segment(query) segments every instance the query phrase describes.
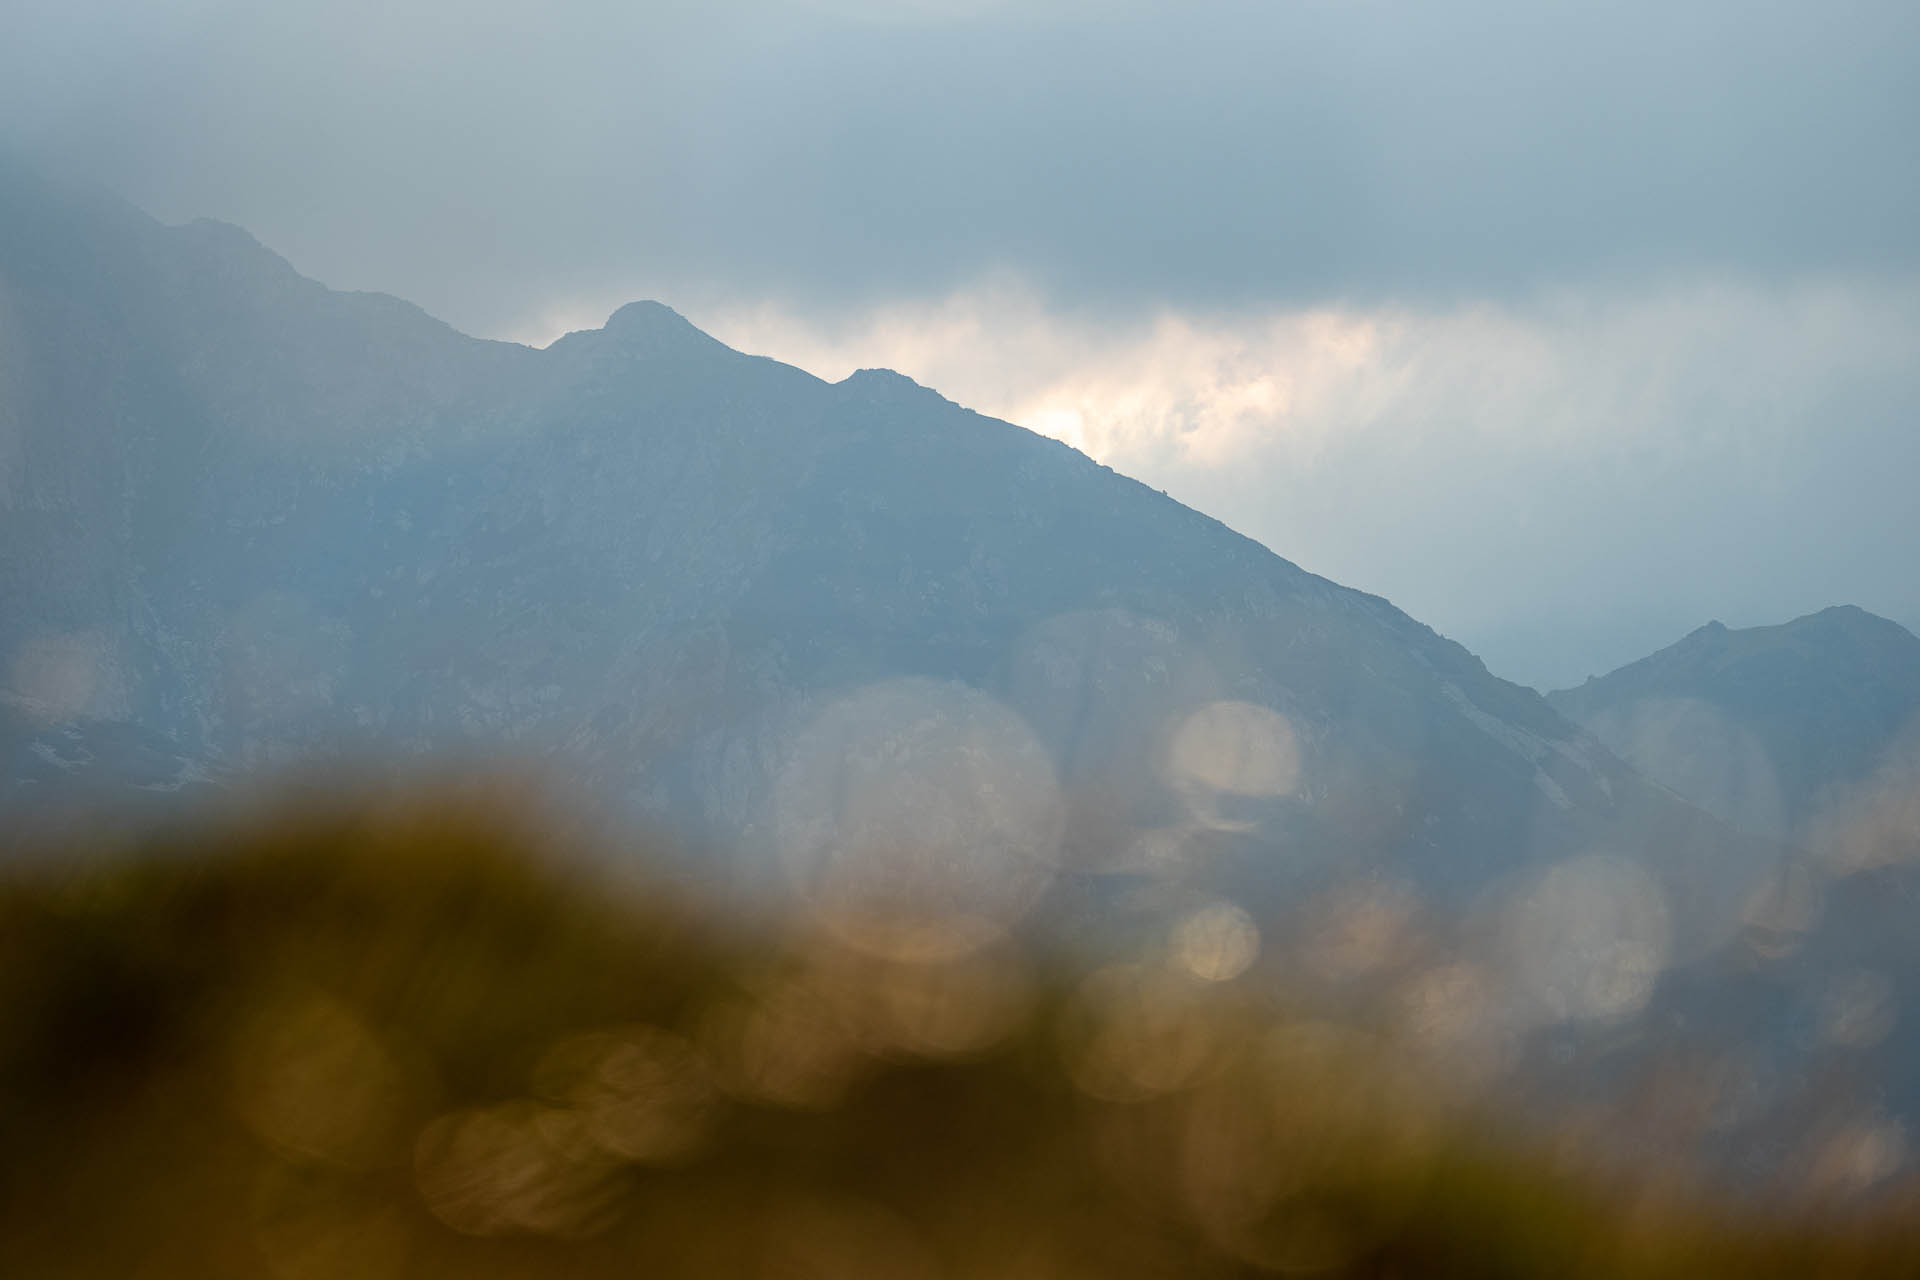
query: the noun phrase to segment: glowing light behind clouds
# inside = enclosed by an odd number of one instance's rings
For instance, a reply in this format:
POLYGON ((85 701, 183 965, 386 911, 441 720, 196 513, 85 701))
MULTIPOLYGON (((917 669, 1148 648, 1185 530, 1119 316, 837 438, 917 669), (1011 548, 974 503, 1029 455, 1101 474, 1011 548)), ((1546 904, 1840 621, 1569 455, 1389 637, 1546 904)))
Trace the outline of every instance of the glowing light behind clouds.
POLYGON ((1872 287, 1824 279, 1764 287, 1708 277, 1636 289, 1451 306, 1325 306, 1213 313, 1167 309, 1132 318, 1071 309, 1003 276, 937 300, 821 314, 765 303, 692 316, 722 340, 838 380, 859 367, 894 367, 966 406, 1047 433, 1216 517, 1314 571, 1386 597, 1482 654, 1497 673, 1545 687, 1569 684, 1644 654, 1711 618, 1752 626, 1848 601, 1920 628, 1920 585, 1888 560, 1916 537, 1904 478, 1920 473, 1920 383, 1910 355, 1920 348, 1920 282, 1897 279, 1872 287))

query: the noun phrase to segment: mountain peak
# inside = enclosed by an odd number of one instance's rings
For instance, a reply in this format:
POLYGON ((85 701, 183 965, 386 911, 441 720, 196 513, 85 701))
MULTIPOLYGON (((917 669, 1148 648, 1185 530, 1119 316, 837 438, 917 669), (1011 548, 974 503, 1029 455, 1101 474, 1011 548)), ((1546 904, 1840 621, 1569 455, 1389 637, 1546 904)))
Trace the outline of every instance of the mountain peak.
POLYGON ((870 386, 875 388, 887 386, 905 388, 926 389, 911 378, 892 369, 874 367, 858 369, 843 380, 840 385, 847 386, 870 386))
POLYGON ((1718 619, 1714 619, 1694 629, 1673 645, 1672 648, 1696 648, 1701 645, 1713 645, 1723 641, 1732 633, 1728 627, 1718 619))
POLYGON ((1826 607, 1811 615, 1795 620, 1796 623, 1813 622, 1844 626, 1893 626, 1897 625, 1856 605, 1843 604, 1826 607))
POLYGON ((894 370, 883 368, 863 368, 856 371, 835 385, 841 390, 855 394, 867 402, 877 404, 895 404, 928 399, 944 404, 950 403, 937 392, 894 370))
POLYGON ((625 304, 610 315, 602 330, 608 334, 628 338, 663 338, 676 335, 706 336, 675 310, 660 302, 652 300, 640 300, 625 304))
POLYGON ((697 355, 734 354, 725 344, 698 328, 671 307, 654 300, 640 300, 624 304, 612 313, 601 328, 578 330, 566 334, 554 344, 556 348, 612 354, 620 358, 649 360, 658 357, 677 361, 697 355))

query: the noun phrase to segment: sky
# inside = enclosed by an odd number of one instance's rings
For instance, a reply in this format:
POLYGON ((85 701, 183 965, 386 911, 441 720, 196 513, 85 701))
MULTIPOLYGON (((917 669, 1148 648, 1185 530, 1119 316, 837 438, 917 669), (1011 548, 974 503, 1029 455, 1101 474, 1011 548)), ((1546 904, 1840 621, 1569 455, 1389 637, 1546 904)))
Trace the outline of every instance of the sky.
POLYGON ((660 298, 724 341, 837 378, 861 366, 892 366, 968 406, 1050 433, 1230 524, 1313 571, 1389 598, 1518 681, 1554 688, 1625 663, 1711 619, 1754 626, 1848 602, 1920 627, 1920 48, 1920 7, 1907 1, 1661 3, 1029 0, 546 0, 3 0, 0 143, 64 174, 106 185, 167 222, 208 215, 239 224, 326 284, 403 295, 469 333, 542 344, 640 297, 660 298))

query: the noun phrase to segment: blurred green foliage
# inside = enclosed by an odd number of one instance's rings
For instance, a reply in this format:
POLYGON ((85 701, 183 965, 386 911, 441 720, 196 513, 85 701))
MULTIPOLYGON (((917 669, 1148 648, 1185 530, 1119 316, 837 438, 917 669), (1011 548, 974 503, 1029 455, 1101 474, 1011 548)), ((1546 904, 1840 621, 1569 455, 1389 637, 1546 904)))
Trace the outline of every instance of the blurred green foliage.
POLYGON ((876 1277, 1417 1276, 1832 1276, 1920 1274, 1920 1232, 1897 1204, 1843 1218, 1746 1214, 1645 1171, 1600 1182, 1445 1096, 1384 1041, 1251 997, 1249 981, 1200 981, 1151 955, 1091 963, 1010 940, 932 965, 850 953, 805 922, 726 906, 636 850, 579 858, 506 792, 483 786, 427 788, 403 800, 333 797, 198 826, 23 852, 8 865, 0 903, 0 1272, 10 1276, 876 1277))

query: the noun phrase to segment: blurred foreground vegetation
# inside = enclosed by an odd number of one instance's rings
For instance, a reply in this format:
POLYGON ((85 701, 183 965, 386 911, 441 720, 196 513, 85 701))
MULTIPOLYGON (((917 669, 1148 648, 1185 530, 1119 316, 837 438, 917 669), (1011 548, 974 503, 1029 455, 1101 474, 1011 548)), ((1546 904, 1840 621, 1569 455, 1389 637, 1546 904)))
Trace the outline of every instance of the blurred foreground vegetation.
POLYGON ((1035 1278, 1292 1274, 1375 1276, 1832 1276, 1920 1274, 1920 1227, 1895 1204, 1843 1217, 1743 1213, 1643 1169, 1602 1179, 1491 1123, 1488 1098, 1460 1104, 1382 1038, 1300 1015, 1230 979, 1232 936, 1188 932, 1184 966, 1156 953, 1094 962, 1013 938, 958 956, 902 961, 846 949, 805 922, 731 907, 644 857, 579 858, 512 799, 479 787, 426 789, 406 799, 308 800, 244 818, 17 852, 0 887, 0 1270, 8 1276, 555 1277, 1035 1278))

